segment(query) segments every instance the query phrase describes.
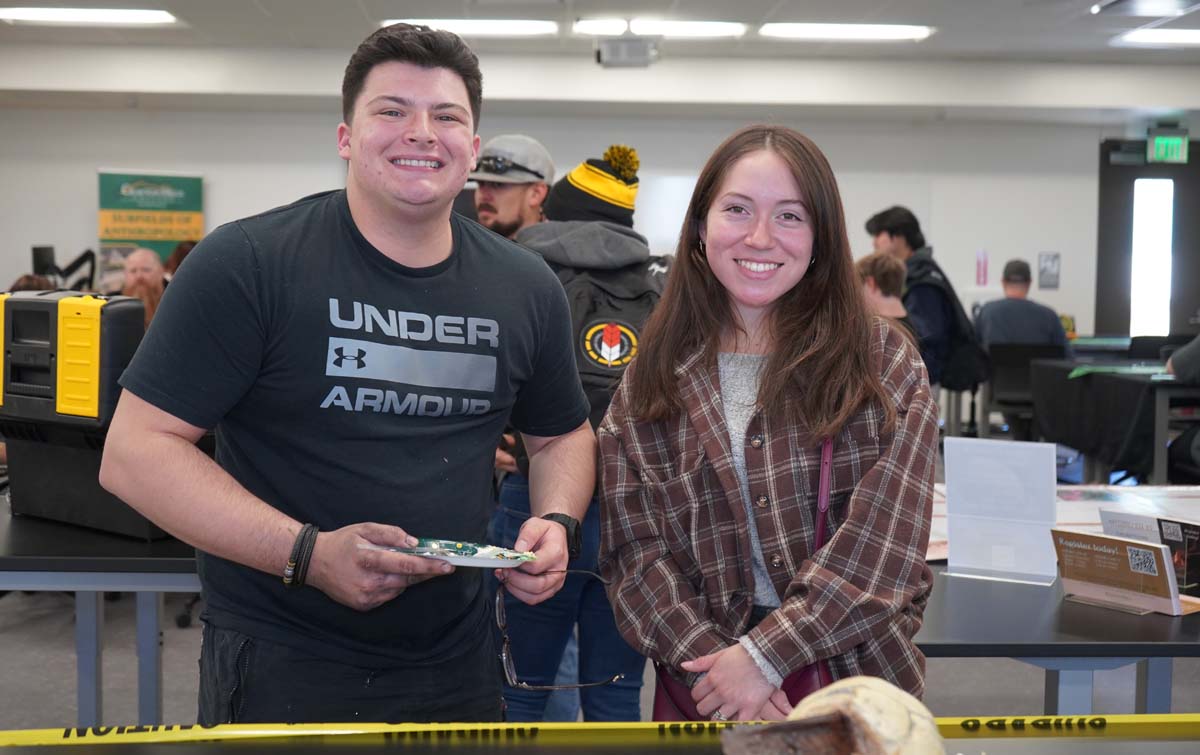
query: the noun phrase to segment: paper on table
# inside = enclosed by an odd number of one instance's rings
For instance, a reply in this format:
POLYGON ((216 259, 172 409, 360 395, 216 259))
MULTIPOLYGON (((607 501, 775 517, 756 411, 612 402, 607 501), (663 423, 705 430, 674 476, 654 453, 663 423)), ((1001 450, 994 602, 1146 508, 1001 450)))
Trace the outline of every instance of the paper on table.
MULTIPOLYGON (((1200 517, 1200 486, 1140 486, 1134 487, 1099 485, 1058 485, 1056 493, 1056 526, 1067 526, 1084 531, 1133 537, 1129 534, 1106 531, 1102 521, 1103 511, 1128 513, 1146 517, 1155 531, 1154 538, 1134 538, 1157 541, 1157 517, 1194 520, 1200 517)), ((930 539, 926 557, 928 561, 946 560, 948 548, 948 535, 946 509, 946 483, 936 483, 933 498, 930 539)))
POLYGON ((1055 525, 1055 445, 1049 444, 950 437, 944 443, 947 499, 948 573, 1028 581, 1043 584, 1051 584, 1057 576, 1057 564, 1053 546, 1045 534, 1055 525))

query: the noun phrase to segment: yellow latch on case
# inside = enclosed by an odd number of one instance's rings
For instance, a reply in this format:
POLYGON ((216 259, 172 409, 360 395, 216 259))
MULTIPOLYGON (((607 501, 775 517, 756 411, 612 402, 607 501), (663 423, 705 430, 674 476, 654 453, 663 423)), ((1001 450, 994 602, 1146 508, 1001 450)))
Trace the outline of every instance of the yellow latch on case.
POLYGON ((107 303, 106 299, 86 295, 61 299, 58 304, 57 339, 56 411, 61 414, 95 418, 99 413, 101 310, 107 303))

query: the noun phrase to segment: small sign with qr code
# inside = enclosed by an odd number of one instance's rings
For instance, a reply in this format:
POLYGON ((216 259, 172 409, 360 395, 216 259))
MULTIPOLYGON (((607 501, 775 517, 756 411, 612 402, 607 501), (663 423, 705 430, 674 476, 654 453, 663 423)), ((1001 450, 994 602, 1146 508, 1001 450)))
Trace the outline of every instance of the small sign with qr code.
POLYGON ((1128 546, 1128 558, 1131 571, 1140 574, 1157 577, 1159 573, 1157 567, 1156 559, 1152 551, 1140 548, 1128 546))
POLYGON ((1163 540, 1182 542, 1183 540, 1182 528, 1180 523, 1171 521, 1160 521, 1161 531, 1161 536, 1163 540))
MULTIPOLYGON (((1200 599, 1182 595, 1177 584, 1171 549, 1167 543, 1154 543, 1139 538, 1055 528, 1051 532, 1064 593, 1068 600, 1104 606, 1135 613, 1157 612, 1176 616, 1200 611, 1200 599)), ((1186 523, 1182 530, 1186 539, 1188 530, 1186 523)))
POLYGON ((1159 532, 1161 541, 1169 547, 1172 566, 1174 570, 1179 591, 1183 595, 1200 597, 1200 523, 1188 521, 1158 519, 1159 532))

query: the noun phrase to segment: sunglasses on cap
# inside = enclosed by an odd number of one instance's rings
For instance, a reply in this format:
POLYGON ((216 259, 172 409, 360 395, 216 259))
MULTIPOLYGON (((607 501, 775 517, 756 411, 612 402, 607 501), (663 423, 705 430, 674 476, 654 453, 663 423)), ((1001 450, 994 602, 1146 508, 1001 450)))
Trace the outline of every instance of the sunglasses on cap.
POLYGON ((478 162, 478 166, 477 170, 497 175, 503 175, 513 170, 521 171, 532 175, 544 180, 545 178, 544 174, 513 161, 506 157, 493 155, 489 155, 480 158, 478 162))

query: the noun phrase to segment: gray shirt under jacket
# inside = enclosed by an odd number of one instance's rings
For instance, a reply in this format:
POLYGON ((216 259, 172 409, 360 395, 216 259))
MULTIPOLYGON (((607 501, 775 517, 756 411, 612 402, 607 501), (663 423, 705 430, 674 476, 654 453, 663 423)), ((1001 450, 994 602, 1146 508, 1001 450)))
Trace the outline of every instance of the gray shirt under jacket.
MULTIPOLYGON (((752 549, 752 569, 755 585, 754 603, 756 607, 777 608, 782 604, 774 587, 765 563, 751 502, 745 453, 745 436, 748 425, 756 412, 761 371, 767 360, 767 356, 735 353, 718 353, 719 378, 724 415, 730 441, 735 470, 740 486, 752 549)), ((782 678, 756 647, 743 636, 739 641, 770 683, 775 686, 782 684, 782 678)))
POLYGON ((778 608, 780 600, 766 567, 751 502, 745 456, 745 432, 756 411, 761 369, 766 362, 766 356, 735 353, 719 353, 718 358, 719 376, 724 414, 729 435, 734 464, 742 495, 742 502, 747 514, 747 521, 753 556, 752 567, 755 583, 754 604, 778 608))

